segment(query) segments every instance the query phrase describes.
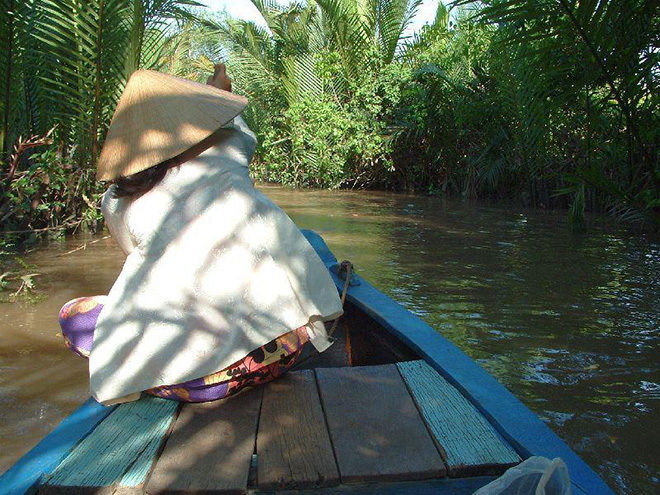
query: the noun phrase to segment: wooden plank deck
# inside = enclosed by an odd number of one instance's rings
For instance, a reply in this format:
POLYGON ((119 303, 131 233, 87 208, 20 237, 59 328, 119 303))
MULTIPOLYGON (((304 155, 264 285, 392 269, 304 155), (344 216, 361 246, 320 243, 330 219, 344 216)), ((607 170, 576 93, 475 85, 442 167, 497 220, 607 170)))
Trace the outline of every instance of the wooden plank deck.
POLYGON ((493 427, 476 409, 472 404, 424 361, 410 361, 396 364, 438 446, 448 467, 450 476, 457 477, 479 474, 498 473, 515 464, 521 462, 520 456, 498 435, 493 427))
MULTIPOLYGON (((526 456, 538 455, 550 458, 561 457, 570 469, 572 490, 577 494, 614 495, 614 493, 594 470, 574 452, 537 416, 490 374, 441 334, 407 309, 384 294, 358 275, 353 275, 361 283, 348 291, 347 302, 382 326, 441 373, 467 397, 497 423, 498 432, 506 432, 508 441, 526 456)), ((332 267, 337 264, 337 260, 320 235, 310 230, 302 229, 303 234, 329 270, 338 290, 343 290, 344 280, 332 273, 332 267)))
POLYGON ((269 384, 265 389, 257 439, 258 481, 259 487, 264 489, 287 488, 308 488, 339 484, 339 476, 318 393, 314 372, 310 370, 291 373, 288 377, 269 384))
POLYGON ((189 404, 184 407, 180 415, 147 487, 147 493, 152 494, 181 493, 244 493, 247 487, 249 468, 254 448, 259 411, 263 388, 250 388, 224 400, 198 404, 189 404))
POLYGON ((390 364, 355 368, 332 368, 316 370, 323 404, 340 471, 342 481, 346 483, 425 479, 443 477, 446 473, 444 465, 395 366, 390 364))
POLYGON ((171 425, 179 405, 175 402, 153 397, 146 397, 141 400, 119 406, 71 452, 47 479, 39 493, 54 494, 62 494, 111 493, 115 492, 130 493, 142 493, 144 483, 160 447, 171 425))
POLYGON ((465 406, 458 391, 435 376, 436 372, 425 364, 411 363, 345 368, 328 368, 293 372, 266 386, 246 390, 228 399, 211 403, 185 405, 176 418, 178 403, 150 397, 119 406, 69 454, 40 487, 40 493, 122 493, 129 491, 152 494, 173 493, 261 494, 307 490, 311 493, 359 493, 361 486, 370 486, 384 493, 398 493, 397 485, 406 493, 414 493, 416 483, 430 493, 434 486, 442 487, 441 493, 465 493, 467 489, 486 482, 484 478, 468 480, 445 478, 447 470, 440 454, 444 455, 451 471, 458 476, 499 472, 520 458, 494 431, 476 409, 465 406), (164 449, 159 448, 169 433, 164 449))

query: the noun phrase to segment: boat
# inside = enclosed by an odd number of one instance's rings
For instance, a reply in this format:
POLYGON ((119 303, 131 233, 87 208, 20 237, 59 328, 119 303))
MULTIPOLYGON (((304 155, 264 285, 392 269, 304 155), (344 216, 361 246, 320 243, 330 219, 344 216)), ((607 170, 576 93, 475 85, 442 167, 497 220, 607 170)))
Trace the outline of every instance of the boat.
POLYGON ((186 404, 153 397, 108 408, 89 398, 0 478, 0 494, 155 493, 310 494, 470 494, 531 456, 562 459, 567 466, 573 495, 605 495, 613 493, 600 477, 550 429, 500 383, 432 327, 381 292, 335 257, 320 236, 312 231, 302 231, 329 270, 338 290, 345 292, 345 314, 333 333, 334 345, 323 354, 308 352, 287 375, 264 386, 245 389, 232 397, 207 404, 186 404))

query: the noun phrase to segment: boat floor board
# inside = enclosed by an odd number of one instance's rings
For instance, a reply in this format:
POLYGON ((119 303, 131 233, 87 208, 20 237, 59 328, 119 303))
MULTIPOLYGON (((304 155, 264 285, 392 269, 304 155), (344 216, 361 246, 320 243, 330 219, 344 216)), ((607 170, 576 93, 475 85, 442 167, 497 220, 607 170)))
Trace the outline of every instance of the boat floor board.
POLYGON ((186 405, 181 412, 145 490, 150 494, 193 493, 212 493, 223 494, 246 493, 249 470, 255 443, 257 425, 262 396, 263 387, 245 389, 234 396, 220 401, 186 405))
POLYGON ((377 481, 410 480, 443 477, 446 472, 443 462, 394 364, 376 366, 320 369, 316 370, 321 395, 342 481, 346 483, 377 481))
POLYGON ((259 489, 292 488, 307 488, 339 484, 339 476, 318 393, 314 372, 309 370, 289 374, 265 387, 257 438, 257 474, 259 489))
POLYGON ((209 403, 184 405, 177 417, 179 403, 151 397, 119 406, 71 451, 40 488, 40 493, 146 493, 152 495, 169 493, 266 494, 338 494, 473 493, 486 478, 474 475, 497 474, 520 459, 467 400, 424 362, 414 361, 405 363, 296 371, 261 387, 249 388, 224 400, 209 403), (446 479, 447 468, 441 453, 455 478, 446 479))
POLYGON ((331 487, 319 488, 311 490, 290 490, 274 491, 250 490, 247 495, 472 495, 475 491, 493 481, 497 477, 485 476, 458 479, 452 478, 412 481, 403 481, 384 483, 358 483, 331 487))
POLYGON ((179 407, 176 402, 152 397, 147 397, 139 401, 124 404, 118 407, 86 437, 80 443, 60 464, 40 488, 39 493, 45 494, 130 493, 142 493, 145 480, 179 407))
MULTIPOLYGON (((433 367, 477 407, 506 439, 525 457, 536 455, 550 458, 561 457, 569 469, 572 486, 581 492, 597 495, 615 495, 613 491, 593 469, 561 440, 543 421, 478 364, 422 319, 377 289, 366 280, 355 274, 355 278, 360 284, 350 287, 347 294, 346 303, 353 306, 423 359, 433 367)), ((333 267, 337 265, 338 261, 319 234, 310 230, 302 230, 303 234, 329 269, 337 289, 342 291, 345 281, 333 272, 333 267)))
POLYGON ((449 470, 450 477, 465 476, 479 474, 501 473, 505 469, 522 461, 520 456, 500 437, 492 426, 472 404, 431 367, 423 361, 410 361, 396 364, 428 427, 437 441, 449 470))

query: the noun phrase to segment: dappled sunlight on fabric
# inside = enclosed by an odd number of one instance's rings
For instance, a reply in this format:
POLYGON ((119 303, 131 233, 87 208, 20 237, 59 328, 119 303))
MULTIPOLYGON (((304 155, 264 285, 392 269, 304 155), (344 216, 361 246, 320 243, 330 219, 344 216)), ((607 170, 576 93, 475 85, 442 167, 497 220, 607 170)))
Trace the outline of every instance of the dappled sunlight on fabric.
POLYGON ((199 268, 197 283, 195 285, 200 294, 204 294, 204 287, 211 287, 218 286, 216 294, 229 297, 236 292, 236 287, 244 287, 249 281, 252 274, 252 265, 249 253, 244 246, 236 245, 220 251, 199 268), (219 285, 217 278, 220 274, 225 283, 219 285))
MULTIPOLYGON (((104 210, 111 210, 116 222, 112 233, 130 239, 129 256, 100 316, 90 362, 91 385, 97 399, 103 401, 166 384, 180 383, 214 373, 241 359, 249 352, 294 329, 304 326, 313 318, 318 321, 336 318, 342 311, 336 289, 324 265, 293 222, 273 203, 254 188, 246 166, 253 150, 254 138, 247 131, 227 129, 219 143, 170 172, 148 193, 134 200, 104 198, 104 210)), ((314 327, 310 333, 312 343, 320 350, 328 346, 323 324, 314 327)))

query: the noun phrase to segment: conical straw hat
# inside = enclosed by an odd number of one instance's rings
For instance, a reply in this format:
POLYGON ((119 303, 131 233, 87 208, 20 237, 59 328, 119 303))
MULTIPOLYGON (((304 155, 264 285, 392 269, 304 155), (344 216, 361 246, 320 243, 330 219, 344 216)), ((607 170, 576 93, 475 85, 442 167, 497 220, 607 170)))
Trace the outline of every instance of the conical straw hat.
POLYGON ((131 76, 119 101, 99 158, 97 180, 110 180, 142 171, 179 155, 206 138, 237 116, 246 107, 247 99, 212 86, 149 70, 138 70, 131 76))

